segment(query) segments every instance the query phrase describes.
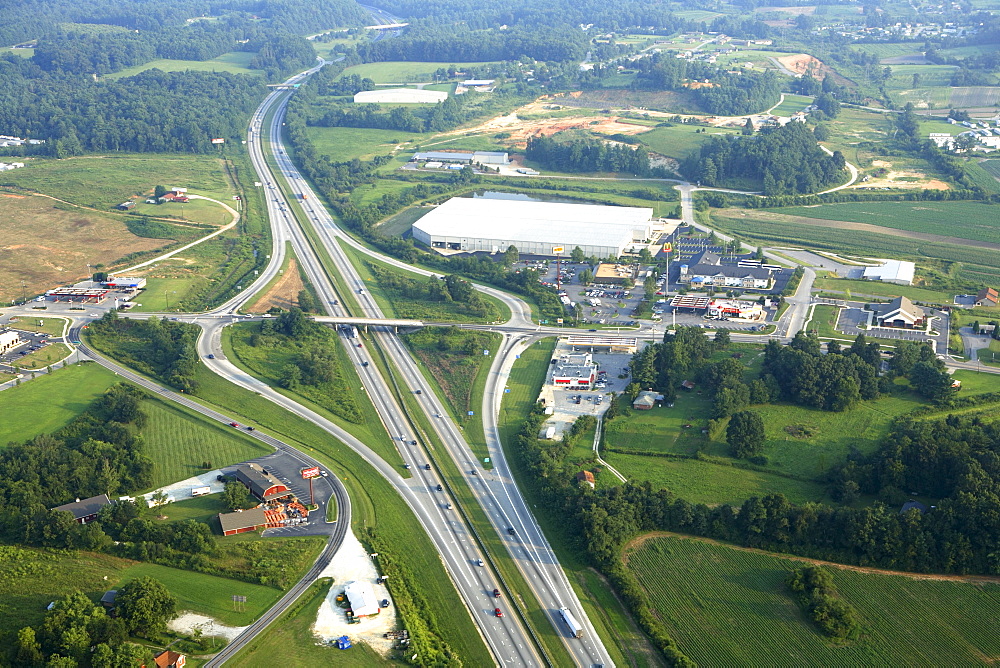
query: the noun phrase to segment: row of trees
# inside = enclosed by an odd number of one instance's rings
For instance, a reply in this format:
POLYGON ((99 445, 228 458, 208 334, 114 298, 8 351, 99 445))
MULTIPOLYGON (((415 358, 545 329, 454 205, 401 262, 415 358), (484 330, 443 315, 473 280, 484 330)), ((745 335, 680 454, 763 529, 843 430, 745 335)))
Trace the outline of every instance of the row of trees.
POLYGON ((795 193, 812 193, 842 181, 846 162, 839 150, 828 156, 819 146, 809 128, 802 123, 792 122, 783 126, 763 130, 751 137, 714 136, 682 163, 682 172, 690 178, 706 185, 721 185, 731 181, 761 183, 764 195, 777 196, 795 193))
POLYGON ((604 140, 579 139, 563 141, 557 136, 537 136, 529 137, 525 154, 528 159, 538 162, 551 169, 563 172, 608 172, 623 173, 638 176, 648 176, 651 172, 648 152, 644 149, 622 144, 612 144, 604 140))

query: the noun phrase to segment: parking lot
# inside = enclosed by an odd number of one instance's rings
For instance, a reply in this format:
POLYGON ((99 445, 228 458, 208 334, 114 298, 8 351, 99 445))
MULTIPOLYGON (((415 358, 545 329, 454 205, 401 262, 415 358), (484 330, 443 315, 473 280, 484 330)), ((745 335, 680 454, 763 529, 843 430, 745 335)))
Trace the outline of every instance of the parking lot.
POLYGON ((936 352, 943 354, 947 349, 947 335, 949 324, 947 313, 931 309, 931 330, 938 333, 933 335, 922 329, 899 329, 884 327, 869 327, 870 312, 863 309, 863 304, 855 302, 849 302, 847 308, 841 308, 836 330, 844 334, 844 338, 853 338, 862 333, 867 337, 897 340, 903 340, 923 342, 934 340, 936 352))
MULTIPOLYGON (((611 393, 617 394, 623 392, 630 381, 628 375, 628 366, 632 355, 621 353, 593 353, 592 358, 598 369, 598 380, 593 389, 575 389, 564 387, 555 387, 552 382, 552 369, 555 365, 550 364, 550 370, 539 397, 545 404, 547 410, 551 409, 551 413, 544 424, 543 429, 552 426, 556 428, 557 437, 570 427, 577 418, 583 415, 600 415, 608 408, 611 393)), ((584 351, 576 351, 566 344, 565 339, 560 339, 557 343, 552 359, 556 359, 561 355, 584 351)))
POLYGON ((0 370, 9 373, 14 371, 13 366, 21 359, 31 353, 40 350, 49 344, 50 335, 43 333, 39 333, 14 329, 12 327, 11 331, 16 331, 23 342, 18 346, 0 356, 0 370))
MULTIPOLYGON (((561 272, 559 283, 566 294, 567 300, 582 306, 582 324, 628 327, 638 327, 637 309, 644 296, 642 281, 643 271, 637 279, 635 287, 627 288, 621 285, 594 283, 586 287, 579 281, 579 273, 585 269, 593 271, 595 267, 586 263, 562 262, 560 266, 561 272)), ((557 282, 557 264, 553 260, 547 263, 528 261, 522 265, 539 270, 542 283, 555 286, 557 282)), ((572 316, 572 310, 567 306, 567 317, 572 316)))

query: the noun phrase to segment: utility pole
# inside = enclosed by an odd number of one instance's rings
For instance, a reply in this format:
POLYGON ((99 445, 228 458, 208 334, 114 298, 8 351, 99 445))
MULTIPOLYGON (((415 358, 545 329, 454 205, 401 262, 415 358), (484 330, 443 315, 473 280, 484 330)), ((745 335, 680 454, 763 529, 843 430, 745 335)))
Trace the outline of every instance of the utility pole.
POLYGON ((21 281, 22 293, 22 303, 26 303, 26 285, 24 281, 21 281))

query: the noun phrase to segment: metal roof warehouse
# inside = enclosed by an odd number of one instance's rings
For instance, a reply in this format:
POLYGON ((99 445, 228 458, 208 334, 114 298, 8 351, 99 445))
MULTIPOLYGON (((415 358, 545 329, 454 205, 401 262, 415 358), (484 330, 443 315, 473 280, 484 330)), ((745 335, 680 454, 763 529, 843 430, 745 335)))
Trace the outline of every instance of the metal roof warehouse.
POLYGON ((601 257, 619 257, 634 241, 648 239, 652 234, 652 209, 648 208, 476 198, 453 198, 428 213, 413 225, 413 237, 436 250, 502 252, 512 245, 522 254, 552 256, 554 247, 563 247, 566 256, 578 245, 586 255, 601 257))

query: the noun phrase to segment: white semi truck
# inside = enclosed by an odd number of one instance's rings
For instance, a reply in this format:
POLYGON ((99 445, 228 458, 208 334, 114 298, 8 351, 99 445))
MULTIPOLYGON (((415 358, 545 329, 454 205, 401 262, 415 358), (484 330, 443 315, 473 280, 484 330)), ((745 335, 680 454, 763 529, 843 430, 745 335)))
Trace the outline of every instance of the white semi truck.
POLYGON ((569 628, 571 635, 575 638, 581 638, 583 635, 583 629, 573 616, 568 608, 562 607, 564 608, 560 608, 560 614, 567 627, 569 628))

